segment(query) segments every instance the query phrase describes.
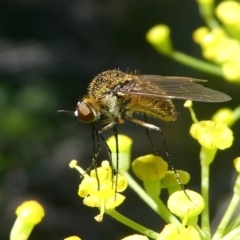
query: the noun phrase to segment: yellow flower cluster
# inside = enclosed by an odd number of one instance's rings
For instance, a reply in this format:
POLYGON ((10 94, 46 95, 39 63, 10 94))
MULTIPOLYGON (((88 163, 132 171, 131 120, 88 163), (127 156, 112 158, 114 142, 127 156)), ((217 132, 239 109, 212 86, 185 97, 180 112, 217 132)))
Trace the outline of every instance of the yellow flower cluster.
POLYGON ((202 27, 198 29, 193 33, 193 37, 194 41, 200 45, 202 49, 204 57, 209 60, 221 65, 223 75, 227 80, 232 81, 240 81, 240 67, 239 69, 240 61, 240 45, 239 41, 240 35, 240 3, 233 1, 224 1, 219 4, 215 10, 218 18, 223 24, 225 28, 214 28, 211 30, 206 27, 202 27))
POLYGON ((112 170, 110 166, 108 161, 103 161, 100 168, 95 169, 90 171, 90 176, 81 168, 77 164, 76 160, 72 160, 70 163, 70 167, 78 170, 83 177, 83 179, 80 184, 78 194, 80 197, 84 198, 83 203, 90 207, 96 207, 100 208, 100 214, 95 217, 96 220, 100 222, 103 218, 104 210, 113 209, 119 205, 124 201, 125 197, 117 192, 123 192, 127 186, 127 182, 125 178, 121 174, 117 174, 113 176, 112 170))

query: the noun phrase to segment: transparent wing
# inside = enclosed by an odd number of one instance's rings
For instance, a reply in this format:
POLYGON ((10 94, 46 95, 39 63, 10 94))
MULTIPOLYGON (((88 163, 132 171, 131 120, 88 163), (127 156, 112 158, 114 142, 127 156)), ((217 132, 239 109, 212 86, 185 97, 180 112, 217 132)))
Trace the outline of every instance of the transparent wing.
POLYGON ((231 100, 231 97, 224 93, 214 90, 205 87, 198 83, 204 82, 208 82, 206 80, 202 80, 182 77, 174 77, 170 76, 166 77, 158 75, 139 75, 137 78, 122 85, 117 91, 117 95, 134 95, 151 97, 156 98, 164 98, 181 99, 197 101, 208 102, 223 102, 231 100))

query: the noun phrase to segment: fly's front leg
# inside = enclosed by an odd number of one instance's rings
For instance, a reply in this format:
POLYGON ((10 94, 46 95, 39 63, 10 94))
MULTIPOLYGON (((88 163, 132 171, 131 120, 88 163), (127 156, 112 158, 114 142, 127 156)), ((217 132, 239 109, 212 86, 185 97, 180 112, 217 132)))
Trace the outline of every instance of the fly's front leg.
POLYGON ((95 124, 92 124, 92 140, 93 152, 93 156, 92 163, 89 170, 92 168, 93 165, 95 172, 98 186, 98 190, 100 187, 100 182, 98 177, 97 168, 97 158, 101 150, 101 148, 99 138, 98 130, 95 124), (95 141, 95 134, 96 136, 96 144, 95 141))
POLYGON ((110 166, 113 170, 112 157, 112 152, 107 143, 105 139, 102 134, 104 132, 114 127, 117 123, 114 121, 115 122, 111 122, 100 130, 99 129, 98 133, 107 149, 109 157, 109 160, 110 166))
MULTIPOLYGON (((115 175, 116 175, 115 190, 115 194, 116 192, 117 193, 118 175, 117 176, 119 165, 119 154, 118 137, 118 129, 117 125, 118 123, 119 122, 115 121, 108 124, 108 125, 103 128, 98 132, 104 143, 107 149, 109 154, 109 158, 110 166, 112 170, 112 180, 114 176, 115 175), (113 165, 112 154, 112 152, 103 136, 102 137, 102 132, 104 132, 111 128, 113 128, 114 135, 116 144, 116 171, 113 165)), ((115 195, 116 198, 116 194, 115 195)), ((112 182, 113 184, 113 181, 112 182)))

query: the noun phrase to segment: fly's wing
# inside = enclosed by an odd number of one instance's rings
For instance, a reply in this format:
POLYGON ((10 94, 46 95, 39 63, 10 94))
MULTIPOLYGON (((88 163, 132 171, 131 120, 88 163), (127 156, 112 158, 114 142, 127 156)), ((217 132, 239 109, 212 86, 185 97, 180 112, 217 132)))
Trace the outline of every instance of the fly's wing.
POLYGON ((221 92, 207 88, 196 82, 207 82, 206 80, 202 80, 183 77, 166 77, 158 75, 138 75, 135 79, 124 84, 117 90, 117 94, 121 96, 128 95, 135 95, 156 98, 161 98, 180 99, 197 101, 208 102, 223 102, 231 100, 231 97, 221 92))

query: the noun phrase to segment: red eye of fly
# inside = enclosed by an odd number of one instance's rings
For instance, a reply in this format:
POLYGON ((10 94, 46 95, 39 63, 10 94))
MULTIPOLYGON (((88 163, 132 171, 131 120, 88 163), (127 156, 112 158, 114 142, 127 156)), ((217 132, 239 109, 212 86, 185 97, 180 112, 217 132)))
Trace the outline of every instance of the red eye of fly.
POLYGON ((77 106, 76 112, 75 116, 76 115, 79 121, 86 123, 90 123, 94 121, 95 120, 95 116, 93 111, 91 109, 86 103, 82 102, 80 102, 77 106))

